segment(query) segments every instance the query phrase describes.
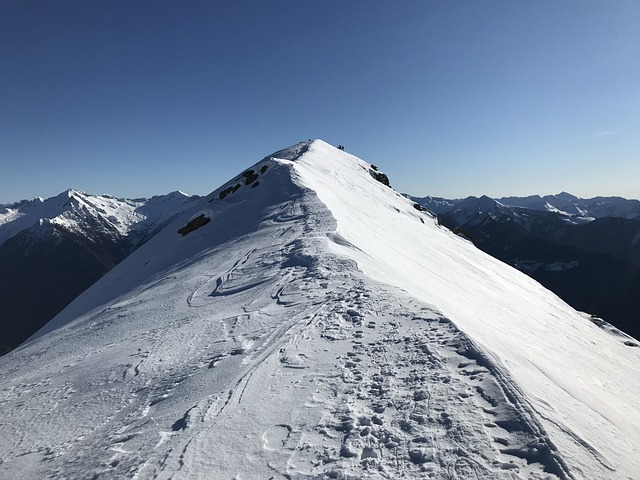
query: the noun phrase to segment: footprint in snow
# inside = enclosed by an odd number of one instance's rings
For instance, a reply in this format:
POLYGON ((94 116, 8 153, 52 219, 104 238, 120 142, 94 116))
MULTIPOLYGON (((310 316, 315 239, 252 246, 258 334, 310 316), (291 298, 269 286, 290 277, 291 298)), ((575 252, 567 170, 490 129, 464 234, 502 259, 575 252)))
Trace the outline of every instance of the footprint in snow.
POLYGON ((285 447, 286 443, 290 436, 293 430, 291 426, 286 424, 277 424, 265 431, 262 436, 263 444, 263 449, 269 451, 275 451, 285 447))

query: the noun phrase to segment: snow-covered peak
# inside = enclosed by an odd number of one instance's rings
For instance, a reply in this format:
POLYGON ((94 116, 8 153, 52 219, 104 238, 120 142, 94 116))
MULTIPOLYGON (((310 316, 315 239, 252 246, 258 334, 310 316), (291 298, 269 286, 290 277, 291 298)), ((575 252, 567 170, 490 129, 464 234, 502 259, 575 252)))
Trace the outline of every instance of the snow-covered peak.
POLYGON ((640 216, 640 200, 628 199, 620 197, 596 197, 588 199, 581 198, 566 192, 562 192, 555 195, 548 195, 541 197, 537 195, 526 197, 506 197, 497 199, 506 205, 524 207, 537 210, 556 211, 561 214, 579 217, 574 220, 582 222, 586 219, 609 217, 618 217, 632 219, 640 216))
POLYGON ((329 145, 321 140, 317 140, 310 141, 303 141, 291 146, 273 153, 270 157, 292 161, 297 160, 301 156, 309 149, 310 145, 317 144, 322 144, 329 145))
POLYGON ((168 194, 165 195, 153 196, 152 199, 157 199, 161 201, 178 200, 183 200, 188 197, 190 197, 190 195, 186 193, 179 190, 168 193, 168 194))
POLYGON ((458 206, 465 209, 474 210, 481 213, 484 212, 492 212, 498 209, 502 204, 496 200, 493 199, 483 194, 480 198, 470 197, 462 201, 458 206))
POLYGON ((84 191, 72 189, 67 189, 66 191, 61 193, 60 196, 65 196, 68 198, 78 197, 83 198, 81 197, 86 197, 87 195, 84 191))
POLYGON ((51 219, 60 215, 68 205, 70 191, 66 191, 54 197, 44 200, 37 198, 31 201, 22 201, 6 207, 0 210, 0 245, 9 238, 38 223, 40 219, 51 219))
POLYGON ((179 478, 364 478, 589 479, 636 478, 640 470, 636 447, 640 442, 640 350, 634 340, 576 311, 527 276, 485 254, 439 225, 384 182, 384 177, 367 162, 318 140, 290 147, 257 162, 195 204, 85 292, 27 344, 1 359, 3 419, 0 423, 0 476, 179 478))
POLYGON ((405 194, 406 196, 437 215, 443 213, 450 211, 456 204, 458 200, 451 199, 447 199, 440 197, 434 197, 430 196, 422 197, 416 197, 405 194))
POLYGON ((574 202, 578 200, 582 200, 578 197, 565 191, 563 191, 558 194, 552 196, 559 200, 557 201, 566 202, 574 202))
POLYGON ((483 221, 489 216, 509 209, 496 200, 484 195, 480 197, 471 196, 456 202, 454 206, 450 210, 448 214, 457 224, 462 225, 471 220, 478 221, 483 221))
POLYGON ((167 195, 155 196, 150 199, 121 199, 108 195, 91 195, 79 190, 69 189, 45 200, 38 198, 32 201, 23 201, 0 209, 0 245, 9 238, 37 224, 45 218, 55 225, 68 231, 90 235, 97 221, 100 225, 103 232, 109 232, 115 238, 123 237, 133 232, 143 231, 190 205, 198 197, 191 197, 181 192, 173 192, 167 195))

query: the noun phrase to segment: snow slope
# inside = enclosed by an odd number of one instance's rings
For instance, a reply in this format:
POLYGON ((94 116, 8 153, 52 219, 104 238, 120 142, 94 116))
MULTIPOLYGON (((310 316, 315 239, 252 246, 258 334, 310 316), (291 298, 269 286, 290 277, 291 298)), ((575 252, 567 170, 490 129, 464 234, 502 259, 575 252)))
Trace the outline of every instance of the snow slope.
POLYGON ((219 479, 312 478, 631 479, 640 476, 639 350, 632 340, 574 310, 526 276, 488 256, 413 208, 412 202, 375 180, 370 165, 321 141, 301 143, 266 158, 208 196, 118 265, 20 348, 1 359, 0 478, 212 478, 219 479), (202 213, 212 220, 183 236, 176 232, 202 213))

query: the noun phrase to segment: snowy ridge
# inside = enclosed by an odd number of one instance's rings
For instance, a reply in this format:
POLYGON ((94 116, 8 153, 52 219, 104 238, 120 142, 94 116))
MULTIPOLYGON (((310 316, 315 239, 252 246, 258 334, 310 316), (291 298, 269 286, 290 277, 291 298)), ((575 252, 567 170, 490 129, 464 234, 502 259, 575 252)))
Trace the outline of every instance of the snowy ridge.
MULTIPOLYGON (((599 331, 579 313, 525 275, 478 251, 467 242, 429 222, 423 235, 416 235, 414 226, 403 218, 420 215, 407 209, 395 192, 386 192, 385 206, 398 214, 385 216, 385 222, 374 222, 381 209, 344 209, 336 201, 328 178, 309 174, 313 189, 337 218, 338 232, 357 248, 339 250, 357 260, 360 269, 372 277, 403 288, 413 296, 436 306, 462 330, 484 347, 498 365, 504 365, 531 400, 534 407, 539 417, 570 419, 568 429, 543 420, 552 437, 578 474, 591 478, 611 478, 610 467, 627 464, 637 451, 640 418, 634 410, 640 403, 640 387, 629 385, 625 379, 636 378, 635 364, 640 356, 638 350, 626 348, 619 340, 599 331), (585 456, 582 444, 573 437, 587 438, 600 454, 594 457, 585 456), (362 231, 375 229, 374 235, 363 235, 362 231), (625 438, 626 446, 619 445, 619 438, 625 438)), ((370 204, 375 201, 366 183, 353 183, 340 198, 341 203, 349 206, 370 204)), ((332 166, 338 168, 339 157, 335 154, 332 166)), ((634 459, 631 473, 640 471, 634 459)))
POLYGON ((341 479, 372 478, 527 479, 633 479, 638 473, 639 349, 625 345, 624 338, 600 327, 522 274, 480 252, 413 208, 413 203, 375 180, 370 164, 319 141, 296 145, 267 157, 199 202, 107 274, 25 345, 0 360, 3 379, 0 383, 0 478, 238 478, 341 479), (210 210, 211 221, 182 236, 176 232, 200 211, 210 210))
POLYGON ((570 223, 581 224, 592 221, 597 218, 613 217, 617 218, 636 219, 640 217, 640 200, 630 199, 619 197, 597 197, 585 199, 563 192, 556 195, 548 195, 544 196, 534 195, 526 197, 506 197, 491 199, 485 196, 478 198, 473 196, 461 199, 447 199, 429 196, 425 197, 410 197, 415 201, 437 214, 454 213, 458 210, 462 212, 468 211, 477 203, 484 202, 484 208, 479 209, 486 211, 489 206, 489 200, 493 200, 499 208, 515 212, 523 208, 536 211, 551 212, 566 217, 566 221, 570 223))
POLYGON ((37 224, 42 220, 48 220, 53 224, 75 233, 90 235, 92 230, 87 227, 87 223, 94 225, 96 221, 102 225, 102 229, 115 237, 123 237, 145 231, 162 222, 195 199, 181 192, 173 192, 169 194, 148 199, 120 199, 107 195, 89 195, 84 192, 70 189, 54 197, 44 200, 40 198, 5 206, 0 211, 0 245, 9 238, 37 224))
POLYGON ((640 217, 640 200, 617 197, 596 197, 584 199, 565 192, 554 195, 548 195, 544 196, 534 195, 526 197, 505 197, 496 199, 506 205, 523 207, 540 210, 554 211, 567 216, 589 219, 608 217, 617 217, 631 219, 640 217))

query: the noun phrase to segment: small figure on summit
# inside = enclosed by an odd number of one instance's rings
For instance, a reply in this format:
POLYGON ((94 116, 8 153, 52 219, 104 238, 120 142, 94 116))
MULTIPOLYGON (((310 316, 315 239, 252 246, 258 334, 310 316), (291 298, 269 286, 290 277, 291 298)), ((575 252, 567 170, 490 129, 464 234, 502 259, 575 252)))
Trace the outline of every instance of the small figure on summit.
POLYGON ((346 148, 342 145, 338 145, 337 149, 338 148, 340 150, 344 151, 345 149, 346 148))

